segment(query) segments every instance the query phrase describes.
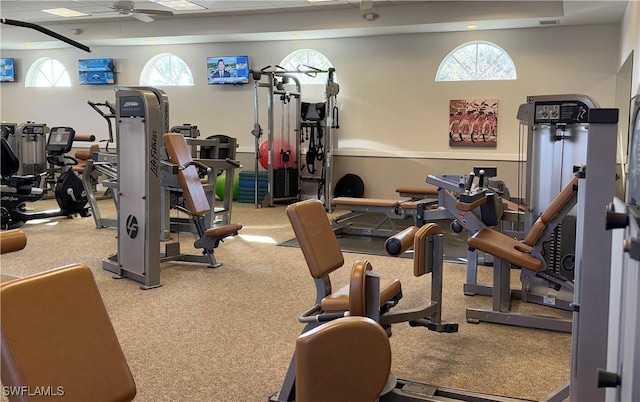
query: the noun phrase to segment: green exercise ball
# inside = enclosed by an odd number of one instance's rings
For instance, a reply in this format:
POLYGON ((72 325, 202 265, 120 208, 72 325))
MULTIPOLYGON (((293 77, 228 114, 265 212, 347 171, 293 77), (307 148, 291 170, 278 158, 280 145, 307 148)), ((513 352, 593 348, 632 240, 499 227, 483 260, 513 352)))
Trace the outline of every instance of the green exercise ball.
MULTIPOLYGON (((215 189, 216 194, 219 199, 224 200, 224 196, 226 181, 226 173, 223 173, 217 177, 216 182, 216 191, 215 189)), ((234 175, 233 192, 233 200, 236 201, 239 196, 239 175, 234 175)))

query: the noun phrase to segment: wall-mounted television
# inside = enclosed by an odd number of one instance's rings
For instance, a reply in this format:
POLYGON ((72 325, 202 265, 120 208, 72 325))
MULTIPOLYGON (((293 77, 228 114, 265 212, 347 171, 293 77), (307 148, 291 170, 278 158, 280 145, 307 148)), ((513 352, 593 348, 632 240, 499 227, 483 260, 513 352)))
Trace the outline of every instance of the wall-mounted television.
POLYGON ((249 71, 248 56, 220 56, 216 57, 208 57, 207 62, 208 84, 247 84, 249 81, 249 71))
POLYGON ((106 85, 115 83, 114 72, 114 64, 112 58, 99 58, 95 59, 82 59, 78 60, 79 82, 82 85, 106 85))
POLYGON ((0 82, 15 82, 15 76, 14 59, 12 58, 0 58, 0 82))

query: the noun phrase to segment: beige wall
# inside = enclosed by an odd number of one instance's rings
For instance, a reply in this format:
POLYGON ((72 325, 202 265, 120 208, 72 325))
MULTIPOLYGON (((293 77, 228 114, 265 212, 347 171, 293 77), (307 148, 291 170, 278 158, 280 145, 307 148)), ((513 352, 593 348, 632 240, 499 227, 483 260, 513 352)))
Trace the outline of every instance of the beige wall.
POLYGON ((640 94, 640 1, 629 1, 622 21, 620 27, 620 43, 619 66, 623 65, 632 51, 634 51, 633 64, 633 76, 632 89, 635 94, 640 94))
MULTIPOLYGON (((165 87, 170 99, 170 115, 172 126, 188 122, 198 125, 203 135, 222 133, 238 138, 243 159, 248 158, 253 167, 253 85, 238 87, 206 85, 206 56, 248 54, 253 68, 277 63, 291 52, 301 48, 313 48, 325 54, 335 66, 340 89, 338 97, 341 129, 336 132, 336 180, 345 172, 361 174, 367 186, 367 195, 373 197, 390 197, 396 185, 423 184, 426 175, 436 170, 448 173, 466 173, 473 164, 501 164, 499 171, 509 186, 516 186, 515 169, 505 162, 518 160, 519 125, 515 117, 518 106, 530 95, 566 93, 582 93, 592 96, 604 107, 613 107, 615 100, 615 81, 621 32, 619 25, 595 25, 591 26, 420 34, 313 40, 248 42, 150 46, 94 47, 90 57, 114 57, 117 67, 117 84, 137 86, 140 72, 150 57, 162 52, 171 52, 183 58, 190 67, 195 78, 195 87, 165 87), (512 81, 437 83, 433 81, 440 62, 457 45, 474 40, 486 40, 497 44, 510 54, 517 66, 518 80, 512 81), (448 100, 463 98, 496 98, 499 102, 498 145, 496 149, 449 148, 448 143, 448 100), (382 74, 384 66, 392 69, 395 75, 382 74)), ((3 50, 3 57, 16 57, 18 82, 1 86, 1 120, 19 123, 30 120, 74 127, 78 133, 94 133, 100 139, 107 137, 106 122, 86 104, 87 100, 101 101, 114 99, 113 87, 77 86, 77 59, 87 57, 86 53, 70 48, 46 50, 3 50), (42 56, 56 57, 66 66, 75 85, 70 88, 24 88, 24 74, 33 61, 42 56)), ((303 88, 303 96, 312 92, 303 88)))

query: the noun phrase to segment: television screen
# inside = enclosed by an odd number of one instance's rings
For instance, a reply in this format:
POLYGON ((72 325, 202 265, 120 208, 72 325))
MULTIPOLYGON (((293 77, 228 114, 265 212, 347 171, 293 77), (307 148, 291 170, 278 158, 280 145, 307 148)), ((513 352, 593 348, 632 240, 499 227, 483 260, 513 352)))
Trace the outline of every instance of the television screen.
POLYGON ((0 58, 0 82, 11 82, 15 81, 15 77, 14 60, 13 58, 0 58))
POLYGON ((208 57, 207 62, 208 84, 247 84, 249 81, 249 73, 248 56, 223 56, 219 57, 208 57))
POLYGON ((78 60, 79 82, 82 85, 98 85, 113 84, 115 83, 114 74, 114 66, 112 58, 102 58, 100 59, 84 59, 78 60))

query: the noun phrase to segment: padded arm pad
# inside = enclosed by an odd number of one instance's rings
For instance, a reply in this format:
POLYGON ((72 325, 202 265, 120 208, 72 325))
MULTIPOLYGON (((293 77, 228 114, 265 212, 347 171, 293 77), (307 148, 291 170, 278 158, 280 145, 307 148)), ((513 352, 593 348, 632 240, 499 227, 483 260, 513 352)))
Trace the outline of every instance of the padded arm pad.
POLYGON ((89 134, 75 134, 73 141, 92 142, 96 140, 95 135, 89 134))
POLYGON ((418 232, 419 228, 415 226, 410 226, 404 230, 388 238, 385 242, 385 249, 389 255, 394 256, 398 256, 402 254, 408 250, 413 246, 414 242, 414 235, 418 232))
POLYGON ((416 233, 414 239, 414 276, 419 277, 427 272, 426 262, 428 257, 427 254, 431 249, 428 245, 428 238, 442 233, 440 226, 434 223, 430 223, 421 227, 416 233))
POLYGON ((371 262, 364 260, 366 261, 357 261, 353 264, 350 278, 349 291, 349 310, 351 316, 366 316, 367 311, 366 298, 366 271, 372 270, 371 262))

